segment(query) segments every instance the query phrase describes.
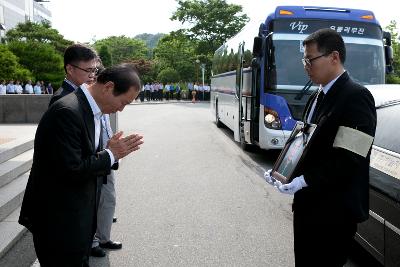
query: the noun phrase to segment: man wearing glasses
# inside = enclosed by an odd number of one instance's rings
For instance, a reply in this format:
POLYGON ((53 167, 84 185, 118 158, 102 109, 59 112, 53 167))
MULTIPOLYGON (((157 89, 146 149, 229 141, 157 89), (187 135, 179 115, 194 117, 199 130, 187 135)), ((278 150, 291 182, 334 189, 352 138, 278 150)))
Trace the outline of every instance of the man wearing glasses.
POLYGON ((287 194, 294 194, 293 207, 294 243, 295 261, 296 267, 303 266, 343 266, 347 260, 352 240, 356 232, 357 224, 367 219, 369 215, 369 169, 370 153, 376 127, 376 111, 373 97, 367 89, 351 80, 343 65, 346 58, 346 52, 343 39, 336 31, 329 29, 320 29, 309 36, 303 41, 304 51, 303 65, 311 80, 321 87, 311 97, 305 108, 305 115, 306 123, 318 124, 303 160, 296 170, 295 177, 292 182, 284 185, 270 176, 270 171, 266 172, 264 177, 268 183, 274 185, 281 192, 287 194))
POLYGON ((93 82, 98 71, 96 66, 97 62, 97 53, 91 48, 85 45, 81 44, 74 44, 66 48, 64 55, 64 68, 66 76, 62 84, 60 89, 55 92, 50 101, 49 106, 50 106, 56 101, 66 95, 73 92, 81 85, 85 83, 89 84, 93 82))

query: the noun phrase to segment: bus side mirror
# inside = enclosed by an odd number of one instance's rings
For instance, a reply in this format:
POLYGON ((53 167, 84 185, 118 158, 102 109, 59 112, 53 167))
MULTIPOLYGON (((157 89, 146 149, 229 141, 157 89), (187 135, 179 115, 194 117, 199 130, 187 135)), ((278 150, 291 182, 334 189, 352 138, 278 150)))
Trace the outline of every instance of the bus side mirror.
POLYGON ((260 66, 259 60, 257 58, 253 58, 251 62, 251 67, 254 69, 258 69, 260 66))
POLYGON ((393 73, 394 72, 393 65, 393 48, 390 46, 384 46, 385 57, 386 73, 389 74, 393 73))
POLYGON ((262 48, 262 38, 257 36, 258 37, 254 37, 253 50, 253 55, 254 57, 258 57, 261 56, 262 48))

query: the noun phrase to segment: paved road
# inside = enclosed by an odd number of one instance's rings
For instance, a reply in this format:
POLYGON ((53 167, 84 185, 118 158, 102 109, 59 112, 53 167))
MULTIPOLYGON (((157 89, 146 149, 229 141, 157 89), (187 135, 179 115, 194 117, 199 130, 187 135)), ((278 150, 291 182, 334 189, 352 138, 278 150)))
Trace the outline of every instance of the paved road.
POLYGON ((145 142, 140 151, 124 160, 118 173, 117 183, 118 199, 117 215, 119 220, 113 229, 113 238, 123 242, 123 250, 110 252, 105 259, 92 259, 93 266, 293 266, 291 215, 290 210, 290 198, 279 194, 265 184, 261 177, 260 167, 255 167, 252 158, 245 154, 233 141, 231 136, 215 127, 207 104, 170 104, 166 105, 130 105, 119 116, 119 127, 127 133, 138 132, 143 133, 145 142))
MULTIPOLYGON (((216 128, 208 104, 181 103, 177 104, 143 105, 129 105, 119 116, 119 128, 127 133, 138 132, 143 134, 145 143, 139 151, 123 160, 117 175, 117 209, 118 223, 114 224, 112 238, 123 243, 123 249, 118 251, 108 251, 106 258, 91 258, 91 266, 97 267, 120 266, 294 266, 292 232, 291 197, 279 193, 263 181, 262 174, 264 170, 270 168, 277 156, 277 152, 255 151, 251 153, 243 152, 233 140, 233 135, 229 130, 216 128)), ((6 266, 10 266, 25 250, 31 261, 30 265, 18 264, 13 266, 30 266, 32 262, 32 252, 31 237, 28 233, 10 254, 6 266)), ((360 264, 352 263, 345 266, 367 266, 360 264)))

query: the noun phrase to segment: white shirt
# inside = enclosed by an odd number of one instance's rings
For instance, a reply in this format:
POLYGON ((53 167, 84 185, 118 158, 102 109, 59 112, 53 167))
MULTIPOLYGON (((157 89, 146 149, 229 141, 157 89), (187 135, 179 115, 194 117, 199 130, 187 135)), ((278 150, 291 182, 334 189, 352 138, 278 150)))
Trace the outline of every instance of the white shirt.
MULTIPOLYGON (((325 96, 332 86, 336 81, 344 72, 338 76, 323 87, 318 90, 322 90, 324 92, 325 96)), ((313 115, 317 100, 318 97, 316 97, 311 108, 311 109, 307 118, 307 122, 310 123, 312 116, 313 115)))
POLYGON ((25 92, 28 94, 33 94, 33 88, 31 84, 26 84, 25 87, 25 92))
POLYGON ((15 85, 15 92, 18 94, 22 94, 23 90, 22 86, 20 84, 16 84, 18 85, 15 85))
POLYGON ((0 95, 5 95, 6 93, 6 85, 0 84, 0 95))
POLYGON ((63 80, 66 82, 76 90, 79 86, 76 85, 70 81, 66 78, 63 80))
MULTIPOLYGON (((96 102, 88 90, 85 84, 83 84, 80 86, 86 97, 92 110, 94 119, 95 127, 95 148, 97 149, 99 145, 100 132, 101 128, 101 121, 100 121, 103 114, 102 113, 96 102)), ((112 166, 115 162, 115 158, 111 151, 109 149, 105 149, 108 153, 110 157, 111 163, 112 166)), ((102 134, 108 134, 106 133, 102 132, 104 133, 102 134)))

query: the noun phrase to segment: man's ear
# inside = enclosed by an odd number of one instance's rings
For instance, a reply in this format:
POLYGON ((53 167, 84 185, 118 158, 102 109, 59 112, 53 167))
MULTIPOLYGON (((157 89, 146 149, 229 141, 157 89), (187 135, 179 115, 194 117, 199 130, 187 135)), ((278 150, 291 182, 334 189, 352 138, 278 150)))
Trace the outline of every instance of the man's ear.
POLYGON ((109 81, 105 83, 104 86, 105 90, 110 92, 112 93, 114 89, 114 82, 110 81, 109 81))
POLYGON ((69 64, 68 63, 65 67, 67 75, 68 74, 70 74, 72 72, 73 66, 72 66, 69 64))

